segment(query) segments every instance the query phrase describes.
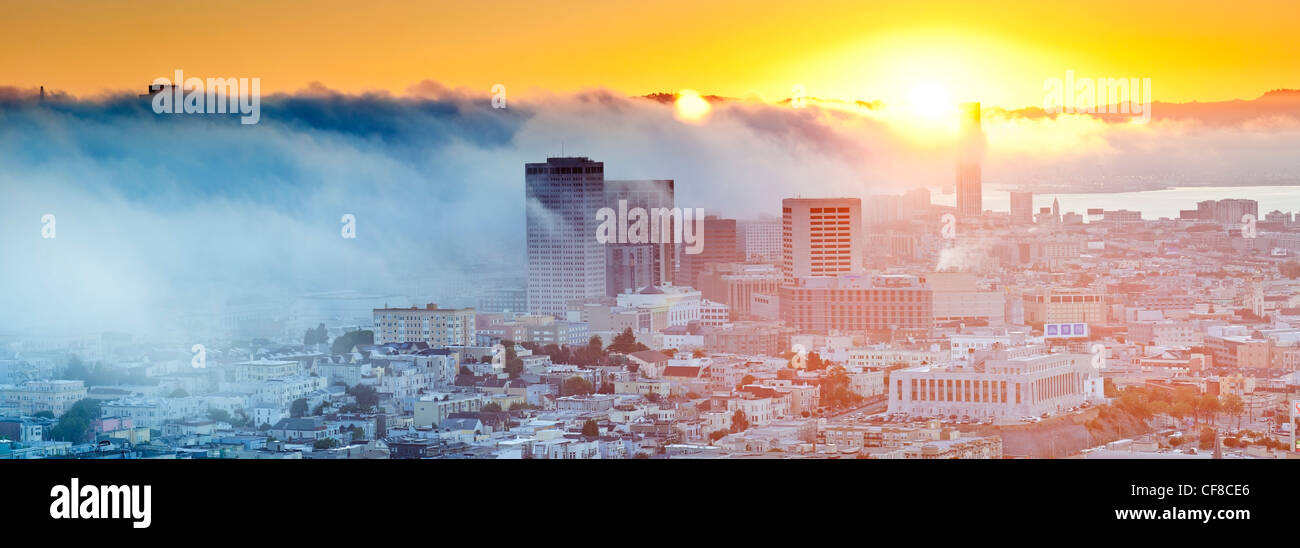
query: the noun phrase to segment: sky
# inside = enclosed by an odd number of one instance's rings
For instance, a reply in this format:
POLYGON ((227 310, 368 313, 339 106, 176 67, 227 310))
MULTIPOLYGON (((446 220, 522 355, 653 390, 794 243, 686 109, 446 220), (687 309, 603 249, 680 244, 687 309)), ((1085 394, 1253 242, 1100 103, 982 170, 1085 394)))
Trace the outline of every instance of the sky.
POLYGON ((448 279, 482 276, 484 264, 522 266, 524 235, 523 164, 565 152, 605 162, 608 179, 675 179, 678 205, 743 218, 778 213, 782 197, 894 195, 918 186, 941 187, 952 183, 956 101, 984 102, 985 187, 1065 180, 1085 189, 1099 174, 1173 181, 1176 176, 1300 175, 1300 94, 1265 91, 1300 87, 1300 58, 1288 40, 1298 25, 1295 4, 1239 2, 1221 13, 1189 3, 1092 3, 1067 10, 1044 3, 1000 4, 996 10, 966 2, 911 2, 902 7, 852 3, 805 8, 789 2, 515 3, 476 4, 297 2, 68 2, 5 3, 0 25, 0 258, 0 330, 38 328, 82 333, 108 329, 147 332, 176 327, 176 311, 216 311, 231 300, 340 290, 409 295, 413 276, 434 281, 416 290, 447 294, 459 291, 448 279), (150 81, 178 70, 197 77, 258 77, 262 85, 261 122, 242 126, 233 115, 157 115, 139 95, 150 81), (1151 78, 1155 103, 1147 123, 1042 113, 1045 79, 1064 78, 1070 69, 1083 78, 1151 78), (735 98, 727 101, 661 102, 640 95, 686 90, 735 98), (496 82, 508 85, 509 108, 493 109, 489 92, 496 82), (797 83, 811 96, 804 109, 782 101, 797 83), (355 215, 357 239, 340 238, 340 217, 355 215), (41 218, 49 213, 57 218, 57 238, 43 239, 41 218), (50 92, 44 104, 35 99, 39 84, 50 92))
POLYGON ((1300 56, 1295 55, 1294 31, 1300 24, 1300 5, 1292 0, 1199 1, 1095 1, 1073 6, 1041 1, 980 2, 939 0, 880 3, 859 1, 790 2, 786 0, 614 2, 602 1, 545 2, 504 0, 490 2, 230 0, 217 7, 202 2, 68 0, 61 2, 6 2, 0 29, 0 85, 28 88, 41 85, 80 96, 142 88, 152 79, 180 69, 197 76, 260 77, 266 93, 297 91, 317 82, 348 94, 380 89, 399 94, 424 79, 484 92, 502 83, 517 97, 600 87, 632 95, 688 89, 731 97, 757 95, 775 101, 789 96, 794 85, 802 85, 810 96, 848 100, 903 101, 917 85, 943 88, 954 101, 976 101, 1009 109, 1041 105, 1044 81, 1072 70, 1082 77, 1151 78, 1155 101, 1177 102, 1252 99, 1273 88, 1300 88, 1300 56))

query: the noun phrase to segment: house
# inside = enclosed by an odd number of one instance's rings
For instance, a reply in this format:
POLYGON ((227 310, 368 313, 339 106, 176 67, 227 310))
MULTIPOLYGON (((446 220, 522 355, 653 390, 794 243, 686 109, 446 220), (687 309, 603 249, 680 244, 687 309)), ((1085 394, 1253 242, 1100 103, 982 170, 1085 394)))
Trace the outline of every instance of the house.
POLYGON ((670 357, 660 352, 652 350, 633 352, 627 355, 629 359, 632 363, 637 365, 638 374, 642 377, 649 378, 658 378, 667 365, 670 357))

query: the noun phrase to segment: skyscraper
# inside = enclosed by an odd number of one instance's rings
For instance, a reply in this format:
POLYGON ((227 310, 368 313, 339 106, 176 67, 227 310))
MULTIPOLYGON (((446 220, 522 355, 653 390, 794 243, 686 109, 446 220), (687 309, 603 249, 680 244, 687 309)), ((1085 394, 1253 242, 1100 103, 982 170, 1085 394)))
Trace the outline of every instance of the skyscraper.
POLYGON ((525 165, 528 275, 527 299, 529 312, 562 316, 568 306, 604 296, 606 292, 605 264, 606 248, 596 240, 596 212, 605 205, 603 164, 584 157, 553 157, 542 163, 529 163, 525 165))
MULTIPOLYGON (((637 244, 627 243, 606 243, 606 296, 615 297, 622 293, 634 292, 648 286, 658 286, 673 281, 677 245, 670 242, 637 244)), ((621 211, 620 201, 626 201, 626 211, 641 207, 649 213, 657 208, 673 209, 674 205, 674 180, 605 180, 604 185, 604 205, 616 212, 621 211)))
POLYGON ((737 237, 737 223, 735 219, 722 219, 715 216, 706 216, 703 226, 703 240, 705 244, 700 254, 681 254, 681 266, 675 282, 679 285, 687 285, 699 289, 698 275, 710 264, 743 262, 745 258, 737 237))
POLYGON ((755 220, 742 220, 737 222, 738 234, 742 242, 745 260, 780 262, 782 250, 782 224, 781 219, 764 215, 755 220))
POLYGON ((1032 206, 1033 193, 1029 191, 1018 192, 1013 190, 1010 194, 1010 222, 1013 224, 1033 224, 1033 204, 1032 206))
POLYGON ((968 218, 981 216, 983 212, 982 201, 982 181, 981 164, 984 146, 984 137, 981 126, 980 102, 959 104, 961 131, 959 138, 956 187, 958 215, 968 218))
POLYGON ((861 249, 863 234, 861 201, 857 198, 836 198, 814 199, 792 198, 783 200, 783 257, 782 264, 783 284, 793 284, 797 278, 815 276, 832 276, 861 272, 863 266, 861 249))

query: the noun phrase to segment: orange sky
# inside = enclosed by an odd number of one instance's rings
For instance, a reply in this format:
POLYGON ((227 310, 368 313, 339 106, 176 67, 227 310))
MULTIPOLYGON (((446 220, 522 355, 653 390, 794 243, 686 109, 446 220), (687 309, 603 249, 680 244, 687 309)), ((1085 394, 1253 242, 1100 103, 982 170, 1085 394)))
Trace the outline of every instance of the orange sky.
POLYGON ((316 0, 279 2, 228 0, 224 2, 63 0, 7 3, 0 28, 0 85, 60 89, 82 96, 109 90, 142 90, 154 77, 170 77, 176 68, 196 77, 261 77, 263 93, 299 90, 315 80, 348 93, 381 88, 399 93, 424 78, 488 92, 494 83, 504 83, 516 98, 535 90, 566 91, 603 85, 631 95, 688 88, 732 97, 756 93, 773 100, 787 97, 793 84, 803 84, 810 96, 887 101, 903 100, 916 85, 942 86, 954 101, 972 100, 1012 108, 1042 105, 1044 78, 1061 78, 1072 68, 1079 77, 1151 78, 1156 101, 1251 99, 1272 88, 1300 88, 1300 55, 1296 54, 1300 4, 1294 0, 1251 0, 1231 2, 1157 1, 1028 2, 912 1, 878 5, 859 0, 820 2, 813 8, 791 1, 540 1, 434 2, 316 0))

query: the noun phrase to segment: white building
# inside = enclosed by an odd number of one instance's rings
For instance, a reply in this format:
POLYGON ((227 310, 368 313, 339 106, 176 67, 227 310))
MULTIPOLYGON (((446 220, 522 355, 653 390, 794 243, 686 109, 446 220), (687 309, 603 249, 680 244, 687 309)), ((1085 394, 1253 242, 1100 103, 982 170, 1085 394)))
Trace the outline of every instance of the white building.
POLYGON ((700 291, 687 286, 675 286, 668 285, 661 287, 648 287, 635 293, 625 293, 617 296, 617 307, 647 310, 651 312, 652 329, 657 331, 669 326, 683 326, 692 321, 700 321, 703 301, 700 291))
POLYGON ((424 342, 435 348, 444 348, 450 346, 470 346, 476 344, 475 310, 471 308, 453 309, 441 309, 433 304, 429 304, 424 308, 390 308, 374 309, 373 316, 375 331, 375 344, 414 342, 424 342))
POLYGON ((1039 415, 1045 412, 1055 412, 1084 403, 1086 396, 1085 381, 1098 375, 1091 365, 1091 355, 1069 353, 1024 355, 1023 349, 1001 350, 983 353, 947 365, 912 368, 892 372, 888 394, 890 412, 926 416, 1014 417, 1039 415))
POLYGON ((863 265, 862 245, 863 239, 863 222, 860 198, 832 198, 816 199, 788 198, 783 200, 782 267, 784 284, 792 284, 799 278, 861 273, 863 265))
POLYGON ((82 380, 51 380, 47 381, 29 381, 19 385, 8 385, 0 386, 0 403, 10 403, 16 405, 20 413, 30 415, 43 411, 49 411, 56 417, 60 416, 78 401, 86 397, 87 389, 82 380))

